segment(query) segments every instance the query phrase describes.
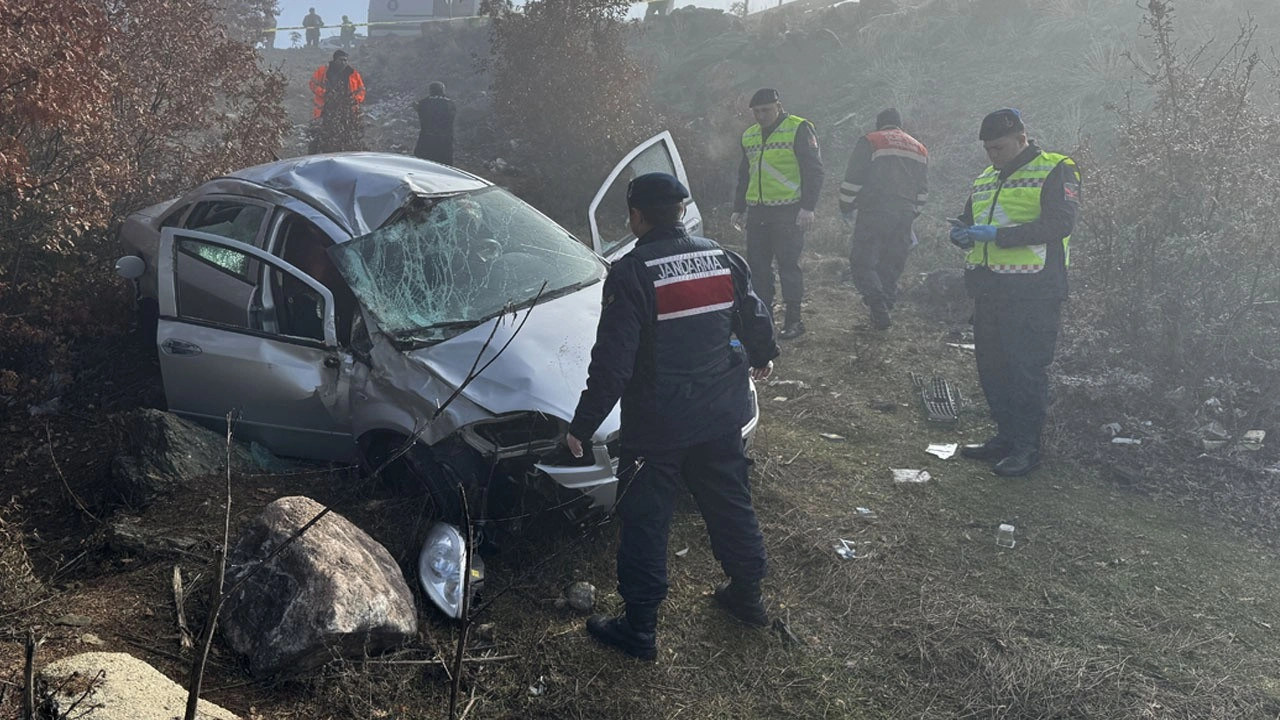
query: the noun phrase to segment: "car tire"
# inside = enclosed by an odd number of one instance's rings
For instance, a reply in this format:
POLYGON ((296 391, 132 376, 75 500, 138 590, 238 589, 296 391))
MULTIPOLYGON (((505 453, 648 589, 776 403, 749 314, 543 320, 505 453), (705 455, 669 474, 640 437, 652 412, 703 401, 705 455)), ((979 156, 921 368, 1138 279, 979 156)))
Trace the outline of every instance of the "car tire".
MULTIPOLYGON (((406 493, 426 492, 432 502, 434 518, 459 525, 465 520, 460 491, 466 491, 469 502, 476 495, 475 490, 481 486, 486 477, 487 466, 479 453, 461 441, 446 440, 430 447, 418 441, 389 463, 387 461, 402 450, 407 439, 403 436, 387 433, 371 439, 363 453, 368 472, 374 472, 385 464, 381 474, 389 486, 406 493)), ((475 520, 480 508, 468 507, 475 520)))
POLYGON ((159 307, 158 302, 155 298, 142 297, 137 302, 137 329, 139 342, 144 347, 156 352, 159 314, 159 307))

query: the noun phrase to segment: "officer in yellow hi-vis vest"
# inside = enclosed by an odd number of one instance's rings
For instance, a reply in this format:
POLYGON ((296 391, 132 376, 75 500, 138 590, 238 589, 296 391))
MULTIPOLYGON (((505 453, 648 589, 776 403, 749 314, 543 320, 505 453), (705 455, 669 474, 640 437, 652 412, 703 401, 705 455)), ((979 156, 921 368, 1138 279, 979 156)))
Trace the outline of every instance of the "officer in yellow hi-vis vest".
POLYGON ((785 307, 784 326, 778 338, 787 340, 805 333, 800 311, 804 294, 803 277, 799 262, 804 244, 804 233, 814 222, 814 212, 823 183, 823 170, 816 133, 813 123, 784 111, 777 90, 764 88, 755 93, 749 103, 756 123, 746 130, 741 141, 743 152, 740 164, 732 223, 740 230, 745 225, 748 262, 757 294, 771 310, 774 297, 773 264, 775 257, 785 307))
POLYGON ((984 443, 962 447, 963 457, 994 462, 993 472, 1003 476, 1024 476, 1039 465, 1041 434, 1048 402, 1047 366, 1052 361, 1059 328, 1061 305, 1066 296, 1070 238, 1080 200, 1080 174, 1073 160, 1063 155, 1047 152, 1030 143, 1019 111, 1006 108, 985 116, 978 135, 992 164, 975 180, 967 205, 950 232, 951 242, 966 251, 966 284, 975 301, 974 334, 978 375, 998 432, 984 443))

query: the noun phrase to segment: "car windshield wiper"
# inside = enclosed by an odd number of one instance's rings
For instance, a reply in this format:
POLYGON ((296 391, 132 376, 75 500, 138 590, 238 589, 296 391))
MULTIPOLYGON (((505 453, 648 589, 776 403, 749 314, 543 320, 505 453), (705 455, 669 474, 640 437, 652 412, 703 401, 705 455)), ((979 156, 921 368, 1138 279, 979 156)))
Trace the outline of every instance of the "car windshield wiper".
POLYGON ((449 331, 460 330, 466 330, 477 326, 491 318, 493 314, 487 317, 473 320, 446 321, 396 332, 392 335, 397 342, 409 344, 424 344, 438 342, 444 339, 443 335, 449 331))

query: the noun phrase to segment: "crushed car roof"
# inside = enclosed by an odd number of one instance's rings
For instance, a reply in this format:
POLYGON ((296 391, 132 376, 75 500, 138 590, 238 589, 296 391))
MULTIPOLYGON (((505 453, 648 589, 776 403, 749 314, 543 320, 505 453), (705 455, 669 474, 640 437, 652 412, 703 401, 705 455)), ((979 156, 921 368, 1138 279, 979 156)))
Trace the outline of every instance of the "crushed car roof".
POLYGON ((409 156, 389 153, 353 152, 296 157, 251 167, 231 173, 228 177, 263 185, 306 200, 345 224, 354 236, 364 235, 378 228, 411 197, 469 191, 489 186, 489 182, 458 169, 409 156))

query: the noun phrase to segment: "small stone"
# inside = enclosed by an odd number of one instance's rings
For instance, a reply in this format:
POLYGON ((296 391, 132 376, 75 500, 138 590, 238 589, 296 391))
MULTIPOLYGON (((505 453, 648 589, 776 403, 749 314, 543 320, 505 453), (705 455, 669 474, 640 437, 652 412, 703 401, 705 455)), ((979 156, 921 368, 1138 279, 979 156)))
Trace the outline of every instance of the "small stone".
POLYGON ((54 620, 53 624, 62 626, 81 627, 92 625, 92 619, 87 616, 75 614, 69 614, 60 617, 54 620))
POLYGON ((595 602, 596 588, 589 583, 579 581, 571 584, 565 591, 566 601, 569 607, 577 612, 584 613, 590 612, 594 606, 595 602))
POLYGON ((95 646, 101 646, 105 644, 97 635, 90 633, 85 633, 80 636, 79 641, 82 643, 95 646))

